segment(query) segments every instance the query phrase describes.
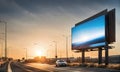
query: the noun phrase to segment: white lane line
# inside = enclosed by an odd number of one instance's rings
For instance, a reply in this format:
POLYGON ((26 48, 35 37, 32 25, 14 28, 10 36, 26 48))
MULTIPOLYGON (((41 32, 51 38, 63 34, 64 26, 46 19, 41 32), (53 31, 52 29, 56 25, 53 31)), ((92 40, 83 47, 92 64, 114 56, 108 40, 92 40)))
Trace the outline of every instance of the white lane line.
POLYGON ((11 60, 8 65, 8 72, 12 72, 10 64, 11 64, 11 60))

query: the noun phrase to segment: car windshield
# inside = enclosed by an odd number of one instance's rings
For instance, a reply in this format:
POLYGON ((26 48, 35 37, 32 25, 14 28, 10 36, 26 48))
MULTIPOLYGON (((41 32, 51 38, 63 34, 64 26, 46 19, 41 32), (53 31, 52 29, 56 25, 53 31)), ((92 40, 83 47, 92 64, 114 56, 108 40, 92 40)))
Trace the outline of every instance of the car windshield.
POLYGON ((59 62, 66 62, 63 60, 59 60, 59 62))

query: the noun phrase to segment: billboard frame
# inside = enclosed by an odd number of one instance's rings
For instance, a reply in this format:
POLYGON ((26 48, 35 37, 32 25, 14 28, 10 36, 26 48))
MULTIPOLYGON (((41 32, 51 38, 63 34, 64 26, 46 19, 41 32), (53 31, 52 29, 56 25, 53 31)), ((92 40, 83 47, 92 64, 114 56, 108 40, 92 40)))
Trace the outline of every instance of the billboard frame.
MULTIPOLYGON (((111 44, 116 41, 115 38, 115 9, 113 9, 109 11, 106 9, 102 11, 84 20, 80 22, 76 23, 74 27, 71 28, 73 28, 79 25, 94 19, 100 16, 105 15, 105 45, 104 46, 100 46, 90 47, 82 48, 74 49, 72 46, 72 50, 77 50, 88 49, 92 49, 102 47, 106 47, 107 44, 111 44), (112 19, 113 17, 113 21, 112 19), (112 35, 111 33, 112 31, 112 35), (111 27, 112 27, 112 28, 111 29, 111 27)), ((72 31, 71 32, 72 34, 72 31)), ((72 36, 71 35, 71 37, 72 37, 72 36)), ((71 39, 71 41, 72 41, 72 40, 71 39)))
POLYGON ((96 18, 97 17, 102 16, 100 15, 105 15, 105 46, 100 46, 92 47, 77 49, 73 49, 72 47, 72 50, 77 50, 78 52, 82 52, 82 64, 86 63, 85 62, 85 51, 93 51, 95 50, 93 49, 98 49, 94 51, 99 51, 98 52, 98 64, 101 64, 102 62, 102 50, 105 50, 105 65, 107 66, 109 63, 109 49, 113 49, 111 48, 113 47, 108 45, 111 44, 116 41, 115 34, 115 8, 109 11, 107 11, 107 9, 104 10, 86 19, 76 24, 75 25, 74 27, 79 25, 80 24, 84 23, 91 20, 96 18))
MULTIPOLYGON (((102 11, 86 19, 80 22, 76 23, 74 27, 71 28, 73 28, 84 23, 94 19, 100 16, 105 15, 105 29, 107 28, 106 25, 107 27, 106 23, 106 19, 107 9, 106 9, 102 11)), ((87 49, 91 49, 92 48, 92 49, 100 47, 105 47, 103 46, 95 46, 97 47, 89 47, 83 48, 73 49, 73 48, 72 46, 72 50, 78 50, 87 49)), ((105 31, 105 43, 106 41, 106 30, 105 31)), ((72 40, 71 39, 71 41, 72 41, 72 40)))

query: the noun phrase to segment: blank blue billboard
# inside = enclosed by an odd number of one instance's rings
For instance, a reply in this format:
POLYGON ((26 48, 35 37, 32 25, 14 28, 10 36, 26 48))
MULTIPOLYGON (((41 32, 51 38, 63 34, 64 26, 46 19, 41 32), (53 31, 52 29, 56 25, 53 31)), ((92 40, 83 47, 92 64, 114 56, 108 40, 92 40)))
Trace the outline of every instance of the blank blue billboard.
POLYGON ((106 19, 105 21, 105 15, 101 15, 101 16, 95 18, 91 20, 87 21, 83 23, 81 23, 76 26, 72 28, 72 49, 76 49, 87 48, 97 47, 101 46, 105 46, 105 23, 106 19))

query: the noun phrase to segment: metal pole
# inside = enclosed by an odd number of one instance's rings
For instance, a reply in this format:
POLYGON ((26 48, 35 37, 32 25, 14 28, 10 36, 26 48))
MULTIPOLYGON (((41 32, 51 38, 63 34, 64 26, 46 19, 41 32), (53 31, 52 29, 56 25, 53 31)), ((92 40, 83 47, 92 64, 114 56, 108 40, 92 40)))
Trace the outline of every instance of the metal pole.
POLYGON ((108 52, 109 54, 108 47, 105 47, 105 65, 108 65, 109 63, 108 59, 109 61, 109 56, 108 52))
POLYGON ((56 43, 56 47, 55 45, 56 53, 56 61, 57 59, 57 41, 56 43))
POLYGON ((26 61, 27 59, 27 48, 25 48, 26 50, 26 61))
MULTIPOLYGON (((3 57, 3 42, 0 43, 1 45, 0 49, 1 47, 1 57, 3 57)), ((3 40, 1 37, 0 40, 3 40)))
POLYGON ((52 41, 55 43, 55 57, 57 61, 57 42, 56 41, 52 41))
POLYGON ((5 58, 7 58, 7 23, 5 21, 5 58))
POLYGON ((66 59, 67 63, 69 61, 68 56, 68 36, 63 35, 64 38, 65 36, 66 40, 66 57, 67 61, 66 59))
POLYGON ((109 46, 107 42, 106 41, 105 52, 105 65, 107 66, 109 63, 109 53, 108 46, 109 46))
POLYGON ((5 25, 5 37, 4 35, 5 41, 5 59, 7 59, 7 22, 4 21, 0 21, 1 22, 3 22, 5 25))
POLYGON ((66 35, 66 53, 67 63, 68 61, 68 37, 66 35))
POLYGON ((98 51, 98 61, 99 59, 98 64, 100 64, 102 63, 102 48, 99 48, 98 51))
POLYGON ((3 52, 2 47, 3 49, 2 43, 0 43, 1 45, 0 49, 1 47, 1 56, 0 56, 2 59, 2 50, 3 52))
POLYGON ((82 64, 86 63, 85 62, 85 51, 86 50, 82 49, 82 64))

